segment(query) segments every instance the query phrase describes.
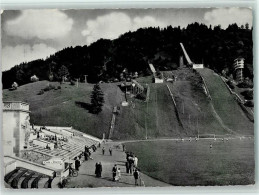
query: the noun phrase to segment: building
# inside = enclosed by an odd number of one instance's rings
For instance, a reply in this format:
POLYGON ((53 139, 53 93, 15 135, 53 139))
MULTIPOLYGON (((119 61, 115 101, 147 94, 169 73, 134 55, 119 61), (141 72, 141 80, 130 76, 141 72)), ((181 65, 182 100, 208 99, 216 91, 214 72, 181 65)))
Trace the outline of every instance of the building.
POLYGON ((243 82, 244 78, 243 76, 244 62, 245 59, 241 57, 237 58, 234 61, 233 65, 235 78, 237 82, 243 82))
POLYGON ((203 69, 204 67, 204 65, 202 64, 193 64, 193 69, 203 69))
POLYGON ((68 164, 75 165, 75 158, 82 154, 86 146, 90 147, 103 141, 101 139, 85 134, 69 127, 62 127, 46 126, 50 129, 41 128, 37 128, 41 126, 30 125, 30 117, 29 104, 19 101, 7 101, 3 103, 3 134, 2 143, 4 155, 3 165, 4 177, 4 183, 7 188, 43 188, 58 184, 63 178, 68 176, 69 173, 68 164), (58 138, 56 139, 44 139, 50 136, 58 138), (60 139, 64 137, 68 138, 64 140, 60 139))
POLYGON ((28 124, 30 111, 29 110, 29 105, 26 103, 18 101, 5 101, 7 102, 3 102, 3 145, 4 157, 5 155, 12 156, 19 156, 21 151, 22 150, 28 147, 27 144, 26 136, 30 130, 30 125, 28 124))

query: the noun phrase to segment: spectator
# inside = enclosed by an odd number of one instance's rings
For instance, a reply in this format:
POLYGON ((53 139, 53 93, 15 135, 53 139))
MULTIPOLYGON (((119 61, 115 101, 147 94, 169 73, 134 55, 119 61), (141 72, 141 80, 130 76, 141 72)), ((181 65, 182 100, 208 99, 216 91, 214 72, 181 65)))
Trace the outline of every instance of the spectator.
POLYGON ((96 177, 101 177, 102 171, 102 166, 101 162, 97 162, 99 163, 96 163, 96 167, 95 171, 96 177))
POLYGON ((126 168, 126 173, 129 173, 129 162, 127 160, 125 164, 126 168))
POLYGON ((98 162, 96 162, 95 167, 95 174, 97 178, 98 168, 98 162))
POLYGON ((126 160, 129 161, 129 152, 126 152, 126 160))
POLYGON ((93 151, 94 153, 96 151, 97 147, 94 145, 92 145, 93 151))
POLYGON ((89 152, 89 149, 86 145, 85 147, 85 151, 88 152, 89 152))
POLYGON ((138 159, 136 155, 134 158, 134 167, 137 168, 138 164, 138 159))
POLYGON ((113 182, 114 180, 115 182, 115 179, 117 171, 117 166, 116 163, 112 169, 113 182))
POLYGON ((78 157, 76 157, 75 162, 75 168, 78 172, 79 170, 80 164, 80 160, 79 162, 78 157))
POLYGON ((85 158, 85 161, 89 161, 88 160, 89 155, 88 154, 85 150, 84 154, 85 158))
POLYGON ((135 171, 133 175, 135 180, 135 185, 138 185, 139 173, 137 169, 135 169, 135 171))
POLYGON ((103 146, 102 151, 103 156, 105 153, 105 148, 103 146))
POLYGON ((133 165, 132 161, 129 161, 129 173, 132 174, 133 172, 133 165))
POLYGON ((116 177, 116 181, 119 181, 121 177, 121 172, 119 167, 117 170, 116 177))
POLYGON ((112 148, 110 146, 109 151, 111 157, 112 155, 112 148))

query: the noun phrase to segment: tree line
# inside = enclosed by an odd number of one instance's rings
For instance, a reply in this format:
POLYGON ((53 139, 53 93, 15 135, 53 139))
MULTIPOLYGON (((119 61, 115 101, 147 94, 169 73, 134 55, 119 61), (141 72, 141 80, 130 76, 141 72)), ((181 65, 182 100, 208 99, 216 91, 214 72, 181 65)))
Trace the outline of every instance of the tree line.
POLYGON ((155 27, 141 28, 134 32, 128 32, 114 40, 100 39, 88 46, 67 47, 44 59, 40 59, 29 62, 24 62, 8 70, 3 72, 2 77, 3 88, 9 88, 14 81, 21 85, 29 83, 31 75, 36 75, 41 80, 61 81, 65 73, 69 80, 79 79, 84 82, 84 75, 88 75, 88 82, 95 83, 100 81, 107 82, 117 79, 119 80, 123 79, 122 73, 131 74, 131 75, 136 73, 140 76, 151 74, 148 63, 152 63, 156 69, 162 71, 176 69, 179 65, 179 58, 183 53, 179 43, 183 43, 191 59, 195 63, 203 63, 205 67, 209 67, 215 71, 220 73, 224 70, 227 74, 232 74, 233 70, 233 60, 238 57, 245 57, 245 77, 253 78, 252 70, 253 56, 252 28, 250 29, 248 24, 239 27, 237 24, 230 24, 227 29, 222 29, 220 25, 212 27, 197 23, 190 24, 185 28, 168 26, 164 28, 155 27))

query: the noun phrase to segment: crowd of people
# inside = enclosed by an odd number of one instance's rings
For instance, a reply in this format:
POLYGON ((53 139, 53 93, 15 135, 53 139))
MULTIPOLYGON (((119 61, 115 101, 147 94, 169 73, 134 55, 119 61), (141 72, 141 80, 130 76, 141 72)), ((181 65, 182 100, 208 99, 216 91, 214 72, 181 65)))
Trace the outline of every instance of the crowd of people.
MULTIPOLYGON (((138 159, 136 155, 132 152, 130 152, 126 151, 126 149, 125 145, 122 145, 122 149, 125 153, 126 155, 125 170, 127 174, 132 175, 135 181, 136 186, 142 183, 144 183, 140 181, 140 175, 138 167, 138 159)), ((84 160, 88 162, 88 159, 93 159, 91 156, 92 152, 95 152, 98 148, 94 145, 93 145, 89 147, 85 146, 85 151, 80 154, 79 156, 74 158, 75 162, 75 170, 79 172, 79 167, 81 166, 82 158, 84 155, 84 160)), ((116 163, 112 168, 112 179, 115 183, 116 182, 120 181, 122 176, 121 173, 121 167, 119 167, 116 163)), ((95 167, 95 175, 98 179, 102 177, 103 166, 101 162, 96 162, 95 167)), ((102 150, 101 154, 105 155, 105 147, 101 148, 101 144, 100 143, 97 145, 99 149, 100 147, 102 150)), ((112 151, 113 151, 111 147, 110 146, 108 150, 110 155, 111 157, 112 155, 112 151)))
MULTIPOLYGON (((138 185, 139 183, 140 175, 138 167, 138 159, 136 155, 132 152, 130 152, 126 151, 126 148, 124 144, 122 144, 122 149, 126 154, 126 160, 125 164, 126 170, 125 170, 127 174, 129 174, 133 176, 135 181, 135 185, 138 185)), ((121 177, 121 168, 119 168, 117 164, 115 164, 112 169, 112 180, 115 181, 120 181, 121 177)), ((102 166, 101 162, 97 162, 95 166, 95 173, 96 177, 101 177, 102 171, 102 166)), ((108 150, 110 155, 111 157, 112 155, 113 150, 110 146, 108 150)), ((106 149, 103 145, 102 150, 102 155, 105 155, 106 149)), ((100 143, 97 147, 101 147, 100 143)))
POLYGON ((126 172, 132 174, 133 174, 134 169, 137 169, 138 165, 138 159, 136 155, 133 154, 135 153, 130 152, 126 152, 126 162, 125 164, 126 168, 126 172))

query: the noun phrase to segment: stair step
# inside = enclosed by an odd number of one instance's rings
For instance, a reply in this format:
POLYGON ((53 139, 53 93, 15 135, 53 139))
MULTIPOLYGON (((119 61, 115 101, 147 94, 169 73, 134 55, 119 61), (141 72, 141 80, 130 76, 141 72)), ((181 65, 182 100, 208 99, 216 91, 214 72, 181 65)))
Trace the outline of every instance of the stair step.
POLYGON ((12 176, 13 176, 18 172, 20 168, 17 168, 7 174, 6 175, 4 178, 5 182, 7 183, 11 180, 12 176))

